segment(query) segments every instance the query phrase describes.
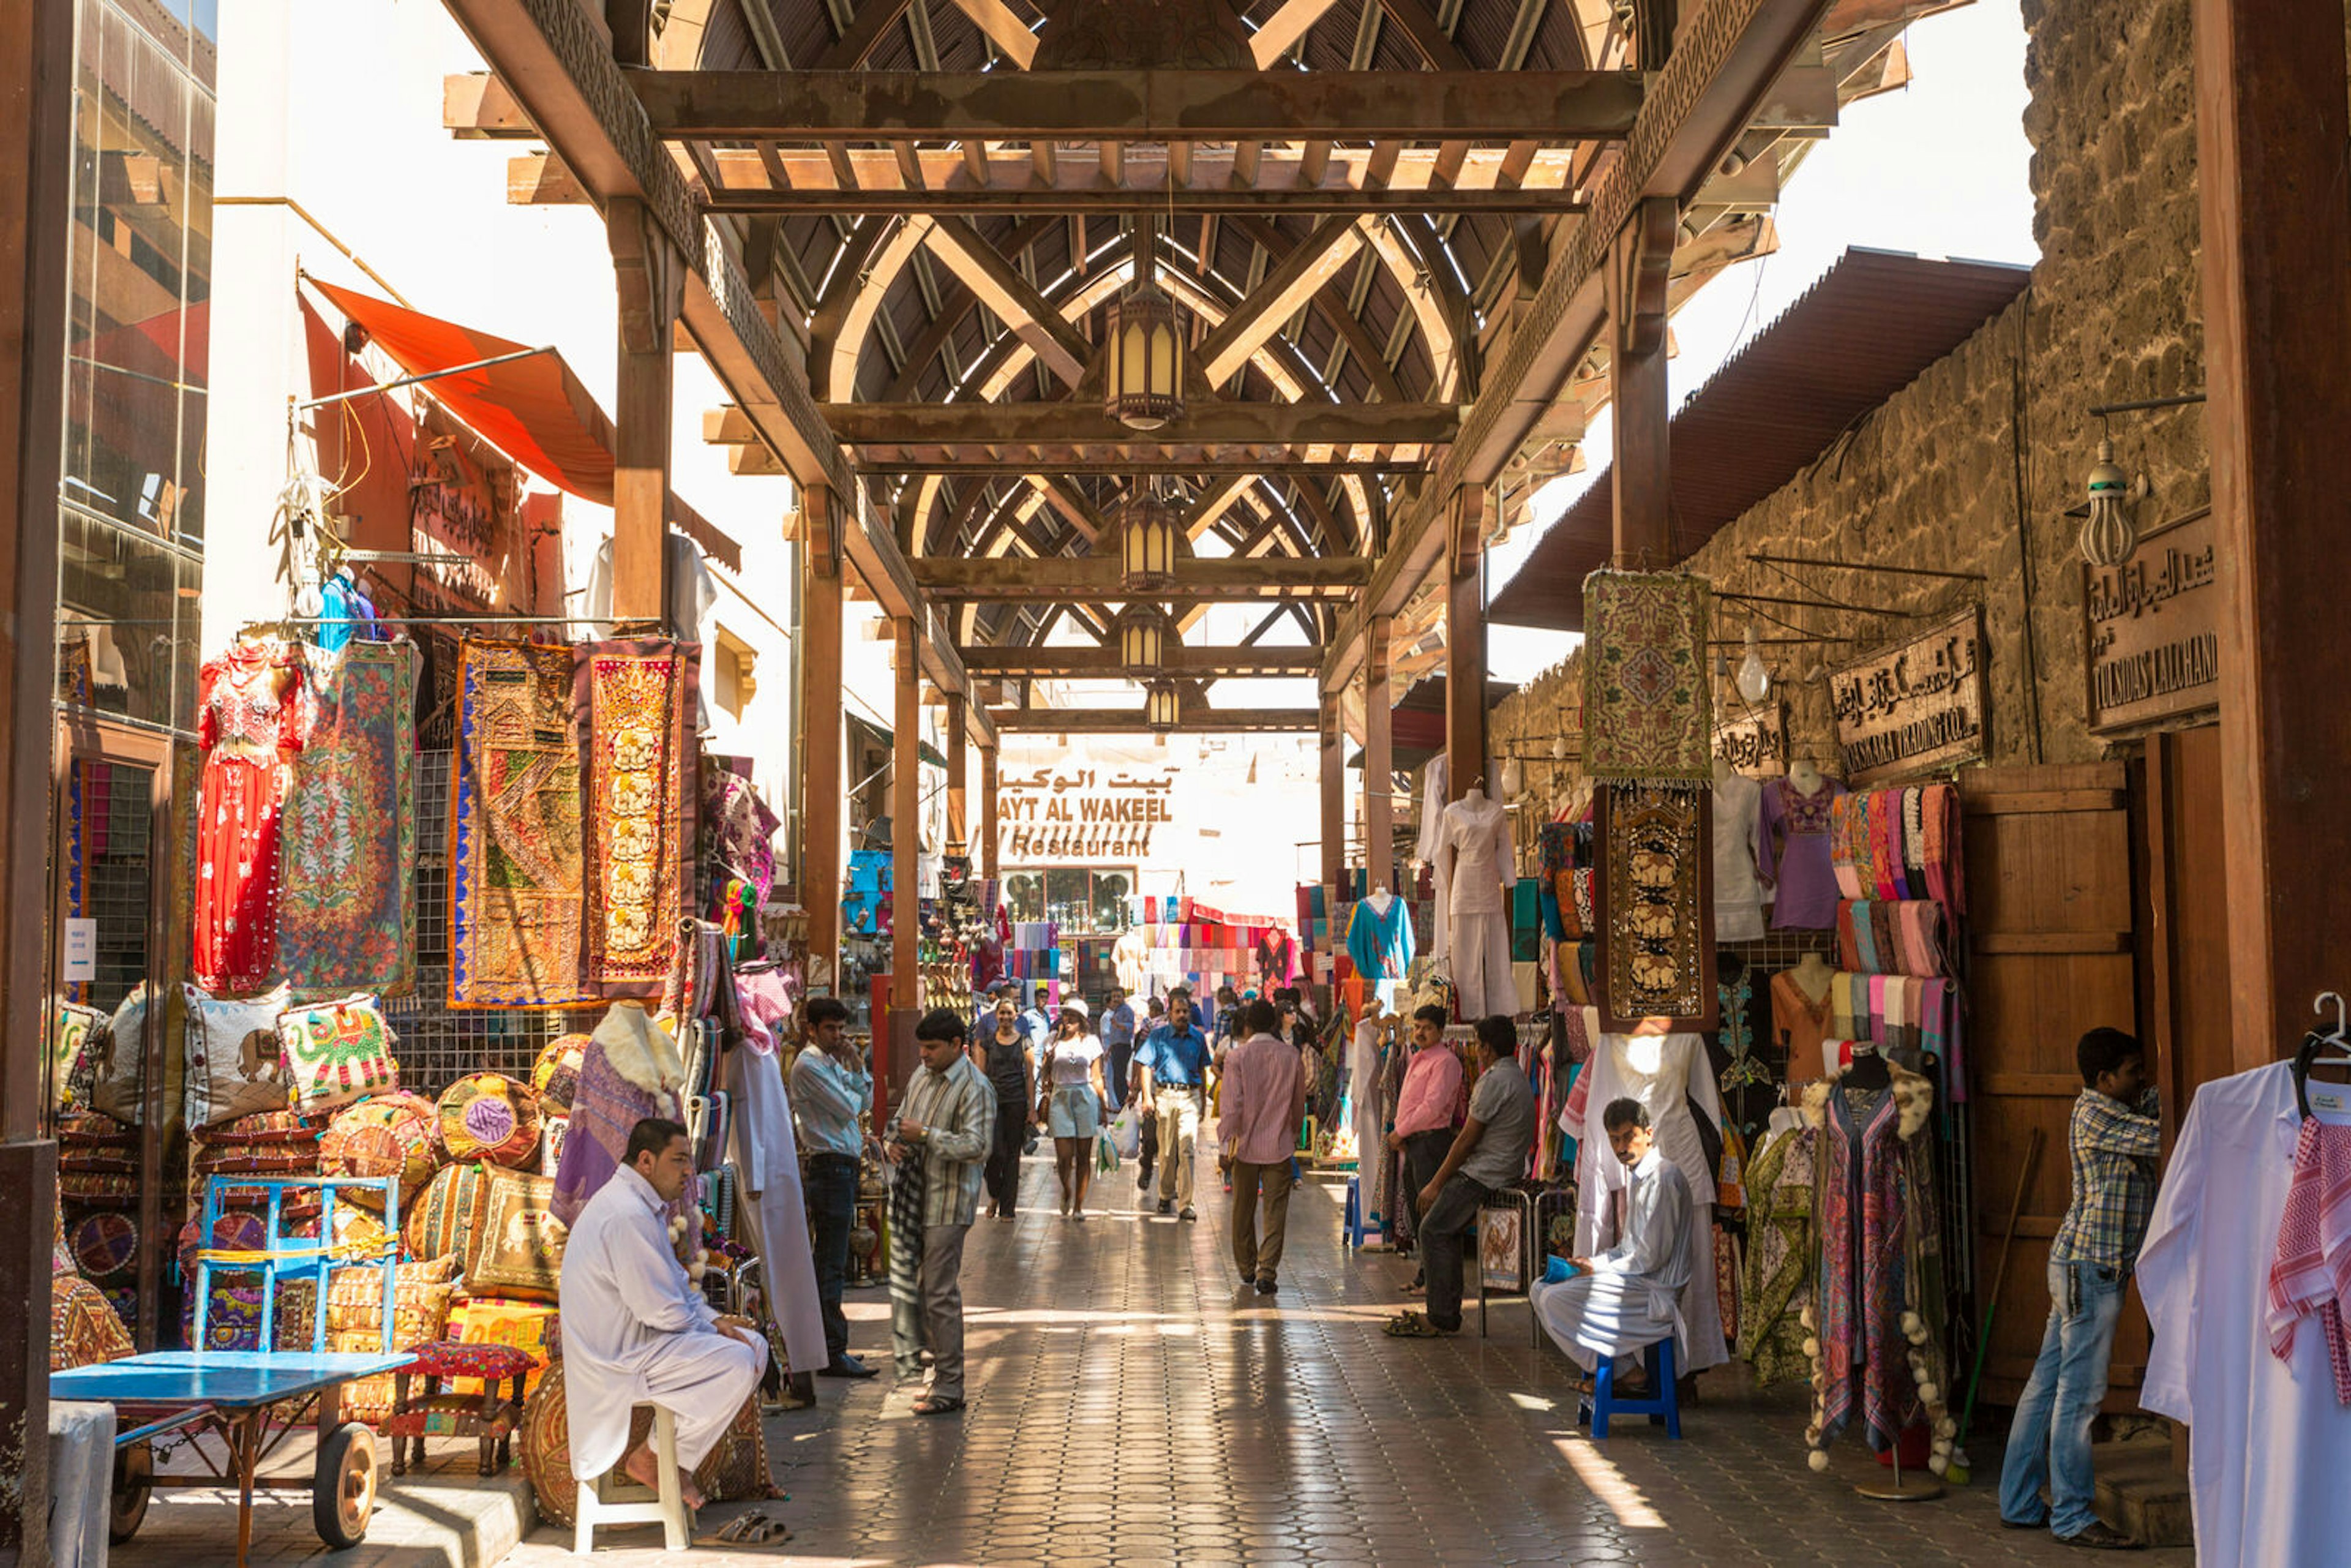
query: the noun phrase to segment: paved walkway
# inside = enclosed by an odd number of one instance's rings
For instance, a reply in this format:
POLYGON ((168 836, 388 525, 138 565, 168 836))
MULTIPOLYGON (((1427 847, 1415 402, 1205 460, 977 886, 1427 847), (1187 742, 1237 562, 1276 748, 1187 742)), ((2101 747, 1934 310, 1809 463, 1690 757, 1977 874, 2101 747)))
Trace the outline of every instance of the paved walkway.
MULTIPOLYGON (((1999 1529, 1993 1495, 1997 1439, 1977 1441, 1978 1482, 1929 1503, 1889 1504, 1858 1499, 1851 1484, 1883 1473, 1849 1440, 1827 1476, 1806 1469, 1797 1392, 1758 1396, 1728 1371, 1708 1374, 1677 1444, 1637 1420, 1596 1446, 1576 1429, 1572 1366, 1548 1343, 1531 1349, 1524 1304, 1497 1305, 1491 1333, 1439 1342, 1389 1342, 1378 1332, 1411 1265, 1381 1254, 1349 1256, 1337 1240, 1342 1187, 1311 1183, 1294 1198, 1281 1292, 1271 1306, 1233 1292, 1223 1200, 1211 1181, 1196 1224, 1139 1215, 1131 1174, 1097 1186, 1095 1216, 1080 1225, 1058 1217, 1050 1162, 1029 1160, 1020 1218, 976 1228, 965 1265, 971 1406, 957 1417, 914 1417, 912 1385, 820 1383, 822 1408, 770 1422, 771 1455, 794 1541, 759 1552, 695 1552, 700 1568, 736 1563, 1088 1565, 1638 1563, 1661 1568, 1797 1563, 1900 1565, 2081 1562, 2044 1535, 1999 1529)), ((852 1292, 852 1347, 886 1368, 886 1295, 852 1292)), ((568 1538, 544 1528, 507 1562, 525 1568, 566 1563, 568 1538)), ((2193 1556, 2177 1550, 2126 1559, 2175 1568, 2193 1556)), ((659 1561, 658 1551, 599 1553, 615 1565, 659 1561)))

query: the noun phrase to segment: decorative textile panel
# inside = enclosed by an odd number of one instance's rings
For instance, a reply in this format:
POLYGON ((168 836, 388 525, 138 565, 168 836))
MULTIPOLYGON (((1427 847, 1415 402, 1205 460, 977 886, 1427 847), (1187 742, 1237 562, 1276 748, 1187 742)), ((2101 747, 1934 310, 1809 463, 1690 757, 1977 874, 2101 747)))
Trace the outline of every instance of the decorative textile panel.
POLYGON ((535 1158, 539 1146, 540 1123, 538 1097, 530 1088, 496 1072, 478 1072, 459 1080, 442 1094, 438 1106, 439 1137, 444 1150, 452 1160, 483 1160, 503 1166, 520 1166, 535 1158))
POLYGON ((1602 847, 1601 1011, 1605 1030, 1627 1033, 1646 1019, 1664 1018, 1691 1029, 1712 1030, 1719 1009, 1710 898, 1705 896, 1704 869, 1708 862, 1711 818, 1705 790, 1681 786, 1604 784, 1595 790, 1596 840, 1602 847))
POLYGON ((402 1239, 410 1256, 423 1259, 448 1257, 463 1258, 471 1251, 472 1239, 479 1218, 484 1166, 469 1163, 446 1166, 433 1178, 421 1199, 402 1221, 402 1239))
POLYGON ((185 987, 186 1118, 189 1127, 201 1127, 287 1107, 290 1095, 277 1030, 289 994, 282 988, 257 998, 242 1000, 217 998, 193 986, 185 987))
POLYGON ((583 766, 587 810, 585 976, 589 985, 611 997, 658 997, 674 965, 691 862, 693 798, 686 786, 690 717, 695 707, 700 644, 650 638, 583 644, 578 653, 576 706, 584 721, 583 766))
POLYGON ((129 1215, 114 1210, 99 1210, 74 1221, 68 1232, 68 1244, 75 1270, 94 1284, 118 1284, 134 1277, 140 1249, 140 1234, 136 1221, 129 1215))
POLYGON ((304 750, 294 767, 280 828, 280 967, 286 981, 302 995, 355 988, 403 995, 414 982, 416 927, 414 877, 417 851, 414 804, 416 650, 404 641, 349 643, 318 697, 318 712, 304 750))
POLYGON ((451 1004, 456 1007, 537 1007, 578 1000, 581 996, 583 888, 580 731, 572 708, 573 655, 569 647, 467 639, 460 648, 458 732, 452 793, 451 1004))
POLYGON ((337 1001, 286 1010, 277 1023, 296 1104, 306 1111, 328 1107, 398 1087, 398 1064, 392 1054, 394 1037, 374 997, 356 993, 337 1001))
MULTIPOLYGON (((123 1123, 137 1124, 144 1119, 144 1080, 141 1069, 145 1057, 149 985, 142 979, 126 997, 103 1031, 94 1031, 85 1053, 90 1075, 89 1106, 123 1123)), ((163 1038, 170 1039, 168 1020, 163 1038)))
POLYGON ((569 1229, 551 1212, 554 1183, 550 1178, 494 1166, 485 1168, 480 1212, 465 1269, 465 1286, 469 1295, 514 1297, 551 1301, 558 1297, 560 1265, 569 1229))
POLYGON ((57 1372, 127 1358, 136 1352, 122 1320, 103 1292, 88 1281, 70 1275, 55 1275, 52 1280, 51 1370, 57 1372))
POLYGON ((54 1107, 60 1111, 89 1105, 94 1082, 96 1056, 101 1049, 110 1022, 110 1016, 92 1009, 64 1001, 57 1006, 51 1027, 51 1085, 54 1107))
POLYGON ((1601 780, 1703 783, 1711 774, 1711 695, 1705 652, 1711 591, 1706 579, 1677 573, 1636 573, 1604 570, 1592 573, 1583 583, 1586 642, 1583 767, 1591 777, 1601 780))

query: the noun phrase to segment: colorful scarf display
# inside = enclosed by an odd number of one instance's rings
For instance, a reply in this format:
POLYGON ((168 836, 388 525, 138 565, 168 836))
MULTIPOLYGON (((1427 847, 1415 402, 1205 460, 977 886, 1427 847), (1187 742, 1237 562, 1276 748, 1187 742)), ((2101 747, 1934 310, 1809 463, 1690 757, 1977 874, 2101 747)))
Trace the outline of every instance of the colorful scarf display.
POLYGON ((452 1007, 542 1007, 581 999, 582 871, 579 733, 572 714, 573 654, 569 647, 465 638, 459 652, 457 732, 452 799, 452 1007))
POLYGON ((1944 940, 1944 909, 1930 900, 1913 900, 1892 902, 1841 900, 1837 910, 1837 929, 1841 964, 1848 971, 1937 978, 1949 973, 1949 959, 1944 940))
POLYGON ((348 643, 318 697, 316 721, 293 772, 281 825, 279 960, 283 976, 299 996, 319 996, 356 988, 393 995, 405 993, 414 982, 416 831, 414 803, 416 649, 404 641, 348 643))
POLYGON ((1583 584, 1585 628, 1583 761, 1585 772, 1597 780, 1704 783, 1711 777, 1712 706, 1705 654, 1711 589, 1705 579, 1679 573, 1639 573, 1603 570, 1591 574, 1583 584))
POLYGON ((700 645, 664 638, 585 643, 578 651, 575 699, 584 732, 581 758, 586 790, 584 976, 589 985, 608 997, 657 997, 675 964, 686 892, 675 869, 687 864, 692 835, 692 799, 686 789, 688 728, 695 700, 700 645))
POLYGON ((1861 791, 1839 797, 1832 805, 1829 832, 1834 873, 1841 897, 1848 901, 1896 904, 1923 901, 1938 907, 1948 921, 1964 913, 1964 868, 1959 792, 1949 782, 1861 791))
POLYGON ((1747 1169, 1743 1182, 1748 1197, 1748 1239, 1740 1272, 1739 1355, 1752 1365, 1759 1386, 1802 1380, 1809 1375, 1800 1309, 1813 1283, 1815 1254, 1814 1212, 1818 1132, 1802 1127, 1767 1141, 1747 1169))
POLYGON ((1711 899, 1706 896, 1704 870, 1708 861, 1711 815, 1704 790, 1678 786, 1606 784, 1598 789, 1595 836, 1604 857, 1600 901, 1604 907, 1600 1005, 1610 1031, 1629 1031, 1646 1018, 1666 1018, 1710 1028, 1717 1006, 1711 899))

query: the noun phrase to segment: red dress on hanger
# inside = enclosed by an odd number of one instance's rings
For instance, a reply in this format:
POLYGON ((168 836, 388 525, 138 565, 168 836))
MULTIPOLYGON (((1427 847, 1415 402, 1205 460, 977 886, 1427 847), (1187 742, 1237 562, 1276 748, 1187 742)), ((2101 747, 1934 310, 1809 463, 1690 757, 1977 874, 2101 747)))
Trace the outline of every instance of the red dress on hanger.
POLYGON ((267 985, 275 966, 280 817, 290 773, 290 757, 302 747, 300 656, 292 649, 243 643, 201 668, 199 739, 204 753, 197 836, 197 882, 193 924, 193 977, 198 987, 217 996, 257 991, 267 985))

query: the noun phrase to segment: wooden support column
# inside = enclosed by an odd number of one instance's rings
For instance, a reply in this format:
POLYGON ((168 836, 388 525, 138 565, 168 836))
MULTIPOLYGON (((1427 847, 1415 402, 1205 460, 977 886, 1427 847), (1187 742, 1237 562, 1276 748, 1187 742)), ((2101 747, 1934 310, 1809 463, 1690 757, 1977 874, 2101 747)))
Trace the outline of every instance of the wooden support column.
POLYGON ((682 305, 685 264, 641 202, 623 198, 611 202, 605 215, 620 308, 614 442, 613 615, 621 621, 656 620, 666 624, 670 576, 666 538, 673 393, 673 333, 682 305))
POLYGON ((947 779, 946 784, 947 853, 968 855, 967 789, 967 785, 968 746, 967 698, 960 694, 949 694, 946 698, 947 779))
POLYGON ((978 831, 980 875, 992 879, 998 876, 998 783, 999 747, 985 745, 981 749, 981 775, 978 831))
POLYGON ((44 995, 59 532, 57 497, 68 299, 68 275, 76 6, 68 0, 21 0, 0 7, 0 695, 7 722, 0 727, 0 1185, 9 1196, 0 1225, 0 1313, 19 1326, 0 1339, 0 1562, 48 1563, 50 1482, 47 1430, 52 1219, 56 1197, 57 1145, 44 1136, 44 995))
POLYGON ((1320 826, 1322 881, 1335 883, 1345 864, 1344 737, 1335 695, 1323 695, 1320 706, 1320 826))
POLYGON ((802 733, 800 806, 802 860, 798 871, 801 902, 809 913, 810 994, 839 994, 844 782, 841 773, 843 710, 842 684, 844 587, 838 553, 838 500, 827 486, 812 486, 804 493, 802 510, 806 541, 801 552, 801 628, 799 707, 802 733))
POLYGON ((2351 140, 2340 6, 2314 0, 2193 0, 2207 408, 2222 606, 2220 704, 2234 1053, 2241 1069, 2286 1054, 2314 1020, 2311 1003, 2321 990, 2349 990, 2340 945, 2342 867, 2351 861, 2351 819, 2341 810, 2340 768, 2351 750, 2351 697, 2322 673, 2333 664, 2320 632, 2338 612, 2343 496, 2351 492, 2350 385, 2340 373, 2344 343, 2351 340, 2351 204, 2346 204, 2345 147, 2351 140))
POLYGON ((1364 691, 1365 706, 1364 779, 1364 833, 1369 851, 1368 862, 1374 883, 1393 880, 1393 769, 1391 673, 1389 644, 1392 619, 1376 615, 1368 622, 1364 691))
POLYGON ((893 1102, 902 1098, 915 1065, 914 1029, 920 1017, 922 1002, 919 950, 918 853, 920 839, 920 625, 913 616, 893 619, 894 685, 892 788, 893 922, 888 1079, 893 1102))
POLYGON ((1670 530, 1668 365, 1666 322, 1667 274, 1678 218, 1671 198, 1642 199, 1616 242, 1607 267, 1613 382, 1614 561, 1619 569, 1662 571, 1676 562, 1670 530))
POLYGON ((1482 568, 1482 539, 1489 497, 1484 486, 1462 486, 1455 496, 1447 558, 1448 588, 1446 631, 1447 800, 1458 800, 1475 783, 1486 782, 1485 687, 1487 664, 1482 568))

